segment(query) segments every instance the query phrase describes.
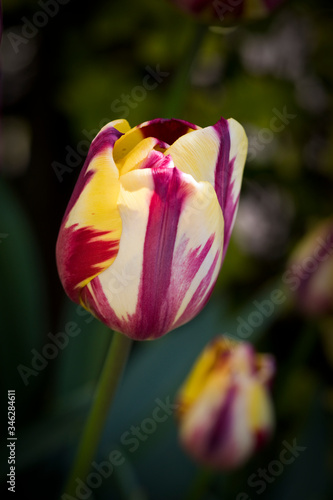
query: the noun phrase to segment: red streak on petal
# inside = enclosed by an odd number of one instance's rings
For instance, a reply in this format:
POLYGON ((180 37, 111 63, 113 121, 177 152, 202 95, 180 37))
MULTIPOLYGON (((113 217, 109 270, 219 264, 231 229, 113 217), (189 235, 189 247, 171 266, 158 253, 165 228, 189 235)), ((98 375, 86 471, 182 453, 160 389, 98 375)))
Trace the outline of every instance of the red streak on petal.
POLYGON ((174 312, 170 310, 170 305, 166 297, 170 283, 175 243, 179 219, 183 203, 188 194, 189 185, 182 181, 180 172, 175 168, 152 169, 155 191, 151 199, 144 248, 143 266, 140 285, 138 303, 136 312, 128 319, 133 323, 133 327, 141 338, 159 337, 168 331, 173 319, 174 312))
POLYGON ((214 241, 215 235, 211 236, 203 245, 190 250, 186 249, 189 240, 184 234, 175 252, 175 245, 179 223, 184 201, 193 188, 183 180, 180 172, 175 168, 163 168, 152 169, 155 190, 150 201, 149 213, 145 237, 143 261, 136 309, 133 314, 117 315, 117 311, 113 309, 104 292, 98 277, 94 278, 87 287, 82 290, 81 297, 92 313, 111 328, 119 331, 136 340, 145 340, 159 337, 190 319, 200 311, 207 301, 213 287, 211 283, 212 275, 217 266, 220 255, 220 250, 212 257, 212 261, 207 267, 207 274, 201 282, 185 312, 175 327, 175 319, 182 302, 203 262, 210 251, 214 241))
POLYGON ((232 226, 239 199, 239 195, 234 201, 232 192, 234 185, 232 179, 235 157, 229 162, 230 150, 230 138, 228 121, 222 118, 213 126, 220 137, 220 147, 215 172, 215 189, 222 211, 224 219, 224 241, 223 258, 224 258, 229 242, 231 236, 232 226))
POLYGON ((151 151, 147 156, 143 162, 141 166, 141 169, 152 168, 173 168, 174 166, 171 156, 172 155, 164 155, 160 152, 156 151, 151 151))
MULTIPOLYGON (((214 239, 213 234, 201 249, 201 246, 186 252, 187 239, 183 238, 175 253, 175 247, 178 225, 183 203, 187 195, 188 185, 182 180, 177 168, 164 170, 160 169, 153 171, 155 187, 155 192, 151 199, 149 215, 145 239, 143 264, 137 308, 135 313, 128 318, 136 338, 143 339, 160 337, 175 327, 175 319, 180 306, 194 278, 212 246, 214 239)), ((201 283, 185 312, 177 323, 178 327, 196 315, 206 303, 209 298, 205 296, 218 260, 217 254, 214 261, 205 278, 201 283)))
MULTIPOLYGON (((199 313, 204 307, 207 303, 212 293, 216 280, 216 278, 212 283, 211 280, 219 260, 220 252, 221 251, 217 251, 214 258, 212 263, 205 276, 196 290, 187 306, 182 314, 173 327, 177 327, 187 322, 199 313)), ((188 259, 196 273, 206 255, 203 252, 196 261, 193 257, 188 259)), ((214 238, 212 237, 208 240, 207 244, 212 244, 214 238)))
MULTIPOLYGON (((212 244, 209 240, 201 251, 197 248, 182 256, 181 264, 172 270, 173 276, 168 290, 159 279, 158 268, 152 277, 152 281, 148 281, 151 276, 146 275, 145 279, 141 278, 141 283, 138 306, 135 313, 126 317, 118 317, 108 300, 103 290, 98 275, 89 283, 93 293, 89 291, 88 287, 84 287, 81 294, 81 298, 93 314, 112 329, 119 331, 136 340, 145 340, 158 337, 188 321, 206 304, 208 296, 203 302, 202 298, 205 292, 210 296, 211 290, 206 291, 210 280, 210 276, 203 280, 195 294, 195 298, 175 326, 174 320, 180 305, 192 281, 209 250, 212 244)), ((181 257, 181 251, 185 249, 186 244, 177 252, 177 256, 181 257)), ((211 267, 215 269, 216 258, 211 267)), ((148 259, 148 263, 152 261, 148 259)))
POLYGON ((119 240, 109 241, 102 240, 101 237, 110 233, 106 231, 99 231, 89 227, 76 229, 76 224, 66 228, 63 227, 60 231, 56 248, 58 271, 66 292, 73 301, 79 303, 80 295, 79 283, 104 270, 104 262, 116 256, 119 248, 119 240))
POLYGON ((87 286, 83 288, 81 295, 83 301, 95 317, 97 318, 112 329, 126 334, 131 337, 130 332, 127 327, 127 323, 125 318, 118 318, 115 312, 112 308, 104 292, 98 276, 89 282, 89 288, 87 286), (93 294, 89 289, 91 287, 93 294))
POLYGON ((234 433, 232 428, 233 424, 233 407, 237 393, 237 386, 234 384, 228 388, 224 398, 216 416, 215 415, 215 420, 212 424, 207 437, 206 448, 207 457, 212 459, 215 454, 222 455, 231 450, 223 449, 225 447, 229 448, 231 438, 234 433))

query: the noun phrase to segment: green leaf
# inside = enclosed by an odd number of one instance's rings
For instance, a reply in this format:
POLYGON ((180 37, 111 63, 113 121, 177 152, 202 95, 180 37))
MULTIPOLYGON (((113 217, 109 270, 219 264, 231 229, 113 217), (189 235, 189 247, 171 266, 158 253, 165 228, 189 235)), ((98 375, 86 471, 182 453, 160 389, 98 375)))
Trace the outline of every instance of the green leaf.
MULTIPOLYGON (((32 392, 41 381, 40 371, 35 369, 33 375, 21 378, 17 368, 20 365, 32 370, 31 364, 33 356, 31 349, 40 349, 47 331, 47 310, 46 291, 42 261, 34 235, 31 222, 25 214, 24 209, 13 194, 9 186, 1 179, 0 184, 0 272, 1 276, 0 299, 0 312, 2 332, 5 338, 0 351, 1 381, 4 390, 16 389, 17 408, 24 408, 32 392)), ((3 398, 1 405, 7 403, 3 398)))

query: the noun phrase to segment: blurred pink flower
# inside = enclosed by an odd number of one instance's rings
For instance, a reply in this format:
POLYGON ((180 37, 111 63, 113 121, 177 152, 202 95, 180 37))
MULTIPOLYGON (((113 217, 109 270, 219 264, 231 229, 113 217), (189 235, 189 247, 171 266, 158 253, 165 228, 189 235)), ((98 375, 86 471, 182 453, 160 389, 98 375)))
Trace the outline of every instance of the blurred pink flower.
POLYGON ((316 225, 299 243, 292 254, 288 263, 288 268, 283 277, 283 281, 288 285, 290 289, 295 295, 297 303, 302 312, 307 315, 322 315, 328 313, 333 312, 333 216, 316 225))
POLYGON ((244 19, 258 19, 264 17, 281 5, 286 0, 172 0, 170 1, 181 9, 199 18, 208 22, 220 21, 222 23, 228 23, 244 19))

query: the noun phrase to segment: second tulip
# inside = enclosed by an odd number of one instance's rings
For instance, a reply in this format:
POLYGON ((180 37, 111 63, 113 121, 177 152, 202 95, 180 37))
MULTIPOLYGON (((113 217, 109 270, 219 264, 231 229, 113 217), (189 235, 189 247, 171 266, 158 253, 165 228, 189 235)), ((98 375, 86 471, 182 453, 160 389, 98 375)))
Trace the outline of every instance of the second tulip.
POLYGON ((257 354, 251 344, 232 341, 222 336, 216 338, 205 348, 194 365, 178 396, 178 409, 179 431, 181 444, 191 457, 209 467, 220 470, 230 470, 240 466, 257 450, 266 443, 274 427, 274 413, 269 388, 275 372, 275 359, 267 354, 257 354))

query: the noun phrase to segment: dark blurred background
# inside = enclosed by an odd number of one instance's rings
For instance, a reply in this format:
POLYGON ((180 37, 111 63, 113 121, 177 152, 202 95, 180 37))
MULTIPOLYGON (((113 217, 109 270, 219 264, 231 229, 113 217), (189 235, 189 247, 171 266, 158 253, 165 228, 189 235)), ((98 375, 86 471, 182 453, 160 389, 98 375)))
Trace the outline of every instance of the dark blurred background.
MULTIPOLYGON (((287 1, 267 18, 256 21, 240 21, 231 27, 222 27, 215 22, 205 26, 167 1, 58 1, 8 0, 3 2, 3 32, 0 53, 1 76, 0 251, 1 280, 0 293, 1 332, 4 340, 1 349, 1 417, 6 440, 7 389, 15 389, 17 437, 16 460, 17 498, 54 499, 60 494, 111 333, 70 301, 61 287, 55 264, 55 244, 59 226, 92 138, 106 122, 125 117, 132 126, 157 117, 178 117, 203 126, 213 125, 221 116, 236 118, 245 128, 250 141, 238 217, 226 259, 210 303, 193 322, 153 343, 134 344, 127 371, 99 449, 100 462, 114 448, 123 450, 119 436, 151 415, 158 399, 173 398, 197 354, 210 338, 222 332, 239 338, 240 317, 245 320, 256 308, 254 301, 270 300, 272 290, 280 290, 285 298, 249 335, 248 340, 277 358, 278 372, 274 392, 278 428, 271 443, 248 464, 232 474, 212 476, 199 496, 190 498, 244 500, 259 495, 247 482, 249 476, 278 457, 285 440, 305 446, 307 450, 269 483, 259 497, 273 499, 328 500, 331 496, 333 389, 332 385, 333 323, 331 311, 309 317, 297 304, 283 277, 294 248, 312 228, 332 214, 333 177, 332 64, 332 3, 324 0, 287 1), (72 320, 80 330, 80 336, 69 338, 66 347, 44 348, 72 320)), ((179 448, 174 417, 160 425, 90 497, 98 499, 167 500, 184 498, 200 469, 179 448)), ((1 447, 1 475, 4 487, 8 470, 6 446, 1 447)))

